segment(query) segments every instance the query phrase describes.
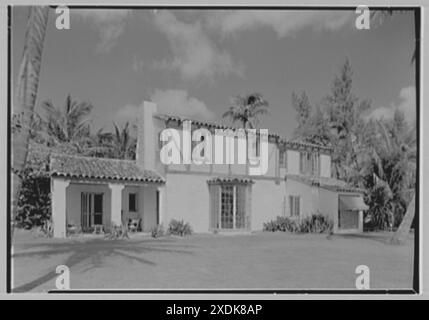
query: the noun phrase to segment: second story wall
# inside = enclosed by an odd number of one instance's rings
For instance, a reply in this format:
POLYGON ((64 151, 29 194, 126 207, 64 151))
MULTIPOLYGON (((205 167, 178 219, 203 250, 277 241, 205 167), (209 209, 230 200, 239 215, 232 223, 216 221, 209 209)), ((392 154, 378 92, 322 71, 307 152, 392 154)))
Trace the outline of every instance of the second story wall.
POLYGON ((296 150, 287 150, 287 173, 290 174, 300 174, 300 152, 296 150))
POLYGON ((325 177, 331 177, 331 155, 321 154, 320 159, 320 176, 325 177))
MULTIPOLYGON (((144 102, 140 108, 139 112, 138 137, 136 155, 137 153, 137 163, 145 169, 154 170, 163 175, 168 171, 177 171, 213 174, 214 175, 249 175, 249 164, 238 164, 239 143, 237 137, 234 138, 233 151, 234 157, 233 164, 228 164, 226 160, 226 152, 227 144, 225 139, 223 142, 223 150, 224 164, 215 164, 215 130, 216 126, 196 121, 192 123, 192 131, 199 128, 205 128, 209 130, 212 136, 212 164, 194 164, 191 160, 191 164, 176 164, 164 165, 160 160, 160 151, 164 143, 160 141, 160 134, 163 129, 169 128, 173 128, 177 130, 179 137, 177 142, 180 150, 183 145, 183 127, 180 118, 172 116, 164 116, 158 114, 156 104, 147 102, 144 102)), ((317 174, 324 177, 331 177, 331 157, 328 149, 298 142, 291 143, 278 140, 278 136, 269 134, 268 143, 268 166, 267 173, 263 176, 267 178, 279 179, 284 178, 286 174, 317 174), (315 158, 317 162, 311 161, 311 166, 302 163, 303 154, 307 154, 306 157, 311 159, 315 158), (310 171, 302 169, 310 167, 312 168, 310 171)), ((191 153, 195 146, 198 142, 191 142, 191 153)), ((181 160, 184 154, 180 154, 181 160)))
MULTIPOLYGON (((240 148, 237 136, 233 140, 233 145, 232 149, 233 159, 231 165, 227 160, 226 156, 228 146, 225 137, 223 140, 223 147, 221 148, 223 155, 223 164, 219 164, 215 162, 216 150, 216 142, 214 132, 212 134, 212 164, 195 164, 191 159, 191 163, 187 164, 173 164, 165 165, 163 171, 178 171, 200 173, 206 173, 216 175, 249 175, 249 164, 239 164, 239 153, 244 150, 240 148)), ((267 173, 263 176, 271 178, 275 178, 279 176, 278 165, 278 148, 276 142, 270 140, 268 143, 268 150, 267 154, 268 160, 268 166, 267 173)), ((171 124, 167 127, 176 129, 180 137, 180 138, 176 145, 183 146, 183 129, 181 125, 171 124)), ((157 163, 161 165, 160 153, 161 147, 163 143, 159 143, 157 149, 157 163)), ((159 141, 159 136, 163 128, 159 127, 156 134, 159 141)), ((192 142, 191 151, 192 151, 197 143, 192 142)), ((256 156, 262 156, 262 152, 256 156)), ((245 154, 248 152, 244 149, 245 154)), ((183 154, 181 154, 181 158, 183 158, 183 154)), ((192 128, 193 130, 197 128, 192 128)))
POLYGON ((290 174, 309 175, 314 176, 331 177, 331 158, 330 154, 326 153, 321 153, 317 150, 301 150, 287 149, 287 173, 290 174))

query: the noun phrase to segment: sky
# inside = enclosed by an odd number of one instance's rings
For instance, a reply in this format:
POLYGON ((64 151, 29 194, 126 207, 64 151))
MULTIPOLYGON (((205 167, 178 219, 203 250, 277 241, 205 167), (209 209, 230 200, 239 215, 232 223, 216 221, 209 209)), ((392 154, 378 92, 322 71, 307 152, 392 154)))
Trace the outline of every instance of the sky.
MULTIPOLYGON (((330 91, 331 83, 346 58, 350 60, 354 73, 353 81, 354 93, 361 99, 370 99, 372 107, 367 116, 380 118, 392 116, 395 108, 403 109, 409 122, 415 120, 415 66, 411 62, 414 46, 414 18, 411 12, 397 13, 380 21, 371 21, 370 30, 359 30, 354 26, 357 15, 354 11, 222 10, 181 10, 71 9, 70 30, 57 30, 55 26, 56 10, 51 9, 45 41, 36 110, 42 113, 40 106, 43 101, 50 100, 56 105, 62 106, 68 93, 79 101, 89 101, 93 104, 92 129, 112 130, 113 122, 122 123, 136 120, 136 109, 146 100, 157 102, 160 112, 223 123, 222 115, 230 105, 231 98, 239 94, 261 93, 269 103, 269 114, 261 118, 260 126, 290 139, 296 126, 295 113, 291 101, 292 92, 306 91, 312 104, 317 105, 330 91)), ((12 14, 12 82, 15 86, 23 49, 28 7, 14 7, 12 14)))

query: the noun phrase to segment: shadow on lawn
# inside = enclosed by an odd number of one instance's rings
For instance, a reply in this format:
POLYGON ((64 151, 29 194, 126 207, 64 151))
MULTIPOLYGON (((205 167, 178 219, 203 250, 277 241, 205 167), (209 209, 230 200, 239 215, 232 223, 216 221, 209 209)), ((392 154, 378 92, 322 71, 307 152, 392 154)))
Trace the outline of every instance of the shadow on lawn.
MULTIPOLYGON (((82 262, 87 262, 88 266, 83 272, 103 266, 103 260, 112 256, 117 256, 144 264, 155 266, 156 264, 151 261, 136 255, 142 255, 148 252, 192 254, 192 251, 184 250, 187 246, 182 246, 182 250, 178 245, 172 246, 174 241, 167 239, 148 240, 148 239, 135 241, 131 240, 115 240, 93 239, 95 240, 57 243, 51 243, 47 242, 35 245, 19 245, 20 249, 25 249, 39 247, 44 248, 36 251, 16 253, 12 255, 12 259, 33 257, 42 258, 48 258, 54 255, 59 255, 69 253, 70 255, 62 264, 70 268, 82 262)), ((55 266, 53 270, 28 283, 17 287, 12 290, 14 293, 21 292, 27 292, 55 278, 57 275, 55 271, 55 266)))
MULTIPOLYGON (((335 238, 354 239, 361 239, 373 241, 389 245, 393 245, 391 242, 391 237, 392 237, 394 233, 388 232, 363 232, 365 233, 361 233, 353 234, 355 233, 345 234, 335 234, 334 236, 335 238)), ((410 234, 407 240, 407 243, 411 241, 412 243, 413 239, 413 235, 410 234)))

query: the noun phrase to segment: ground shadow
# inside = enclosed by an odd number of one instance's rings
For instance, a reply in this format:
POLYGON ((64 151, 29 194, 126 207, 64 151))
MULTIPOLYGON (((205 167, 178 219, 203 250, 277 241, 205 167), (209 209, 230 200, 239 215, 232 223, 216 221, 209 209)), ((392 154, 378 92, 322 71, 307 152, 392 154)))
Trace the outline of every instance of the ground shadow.
MULTIPOLYGON (((106 257, 118 256, 129 260, 148 265, 155 265, 155 263, 142 257, 146 253, 151 252, 185 254, 192 254, 191 246, 169 239, 149 239, 137 240, 131 239, 116 240, 92 239, 87 241, 75 240, 60 243, 56 242, 46 242, 34 244, 19 244, 20 250, 39 248, 39 250, 34 250, 27 252, 18 252, 12 255, 12 259, 32 257, 43 258, 48 258, 55 255, 59 255, 67 253, 71 255, 61 263, 70 268, 80 263, 87 263, 88 265, 83 272, 96 268, 101 267, 106 257)), ((12 289, 13 293, 22 292, 27 292, 55 278, 57 275, 54 268, 53 270, 28 283, 19 286, 12 289)))
MULTIPOLYGON (((373 241, 389 245, 396 245, 391 242, 391 241, 393 234, 394 233, 384 232, 366 232, 362 233, 338 234, 331 235, 331 239, 339 238, 348 239, 361 239, 373 241)), ((412 241, 412 236, 411 234, 405 243, 409 242, 407 241, 412 241)))

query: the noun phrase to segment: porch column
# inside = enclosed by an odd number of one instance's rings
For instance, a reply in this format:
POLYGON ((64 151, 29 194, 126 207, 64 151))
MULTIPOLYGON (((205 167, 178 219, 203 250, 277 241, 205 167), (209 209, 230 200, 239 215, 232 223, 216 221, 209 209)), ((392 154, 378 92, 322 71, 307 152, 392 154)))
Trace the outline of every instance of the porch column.
POLYGON ((111 190, 111 221, 112 225, 117 226, 121 226, 122 224, 122 219, 121 215, 122 209, 122 190, 124 189, 124 185, 122 184, 113 183, 109 183, 109 187, 111 190))
POLYGON ((361 210, 359 210, 358 215, 358 229, 361 234, 363 231, 363 211, 361 210))
POLYGON ((55 238, 64 238, 67 236, 66 229, 66 189, 71 181, 58 178, 52 178, 52 189, 51 193, 52 199, 52 219, 54 231, 53 232, 55 238))
POLYGON ((164 186, 159 186, 157 189, 159 198, 158 201, 158 206, 159 213, 158 211, 159 217, 159 224, 163 224, 164 223, 166 206, 166 199, 165 186, 163 185, 164 186))

